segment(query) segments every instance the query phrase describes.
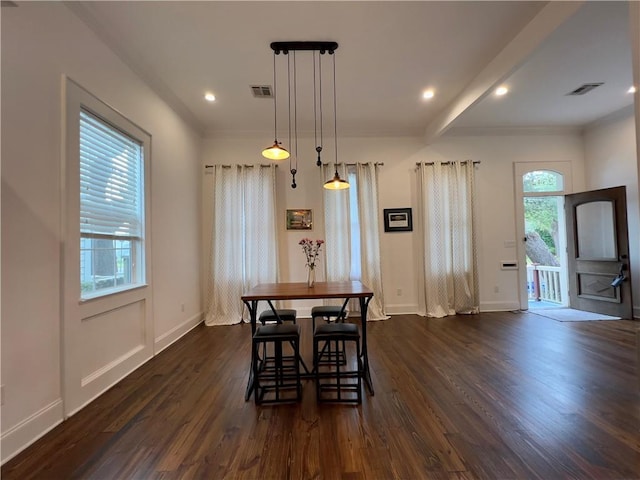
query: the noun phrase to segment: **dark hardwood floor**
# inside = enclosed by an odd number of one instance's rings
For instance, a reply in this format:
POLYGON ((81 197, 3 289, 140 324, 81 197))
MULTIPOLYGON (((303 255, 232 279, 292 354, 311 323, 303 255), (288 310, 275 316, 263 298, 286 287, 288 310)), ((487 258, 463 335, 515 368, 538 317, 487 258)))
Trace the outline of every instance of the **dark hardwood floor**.
MULTIPOLYGON (((249 367, 250 326, 204 327, 200 326, 2 467, 2 479, 308 479, 640 479, 640 405, 636 345, 637 322, 627 321, 560 322, 533 314, 506 312, 432 319, 408 315, 369 324, 370 361, 376 395, 365 394, 361 406, 316 405, 313 382, 306 381, 301 404, 261 407, 243 400, 249 367)), ((310 360, 310 322, 302 318, 304 357, 310 360)))

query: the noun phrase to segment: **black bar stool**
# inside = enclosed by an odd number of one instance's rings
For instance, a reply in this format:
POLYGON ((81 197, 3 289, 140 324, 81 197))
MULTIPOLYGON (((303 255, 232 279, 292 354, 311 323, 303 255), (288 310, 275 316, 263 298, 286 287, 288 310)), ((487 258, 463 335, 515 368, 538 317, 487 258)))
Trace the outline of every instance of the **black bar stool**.
MULTIPOLYGON (((316 318, 321 319, 328 323, 335 322, 344 322, 348 312, 342 310, 342 307, 338 306, 314 306, 311 311, 312 323, 312 331, 315 332, 316 326, 316 318)), ((346 365, 345 346, 343 341, 338 348, 338 345, 334 350, 329 343, 326 344, 320 353, 318 361, 321 364, 333 364, 337 356, 342 365, 346 365)))
MULTIPOLYGON (((314 330, 313 341, 313 354, 317 402, 361 403, 362 399, 361 389, 363 369, 360 358, 360 334, 358 325, 350 323, 329 323, 320 325, 314 330), (356 366, 355 371, 342 363, 339 356, 331 357, 332 362, 324 361, 320 362, 324 348, 333 341, 337 350, 339 343, 353 342, 355 344, 356 356, 355 360, 356 366), (333 393, 333 396, 327 396, 326 393, 333 393), (319 348, 323 343, 323 349, 319 348)), ((342 349, 346 358, 346 349, 342 349)))
POLYGON ((311 308, 312 326, 312 331, 315 331, 316 318, 324 319, 326 322, 330 322, 334 319, 334 321, 344 321, 347 316, 347 311, 342 311, 342 307, 338 306, 315 306, 311 308))
MULTIPOLYGON (((275 324, 283 322, 291 322, 296 325, 297 310, 293 309, 276 309, 277 315, 273 310, 269 309, 261 312, 258 319, 261 325, 271 324, 275 324)), ((274 366, 275 356, 267 354, 267 344, 263 342, 262 354, 262 358, 258 358, 260 362, 259 366, 260 370, 273 370, 274 366)), ((285 355, 281 357, 283 363, 290 363, 293 359, 293 355, 285 355)))
POLYGON ((263 326, 267 323, 278 323, 278 316, 282 322, 287 322, 289 321, 295 324, 296 322, 297 311, 294 309, 276 309, 277 317, 273 310, 269 309, 270 310, 264 310, 259 316, 259 321, 263 326))
POLYGON ((299 366, 299 350, 300 326, 295 324, 275 324, 258 326, 252 340, 252 350, 255 400, 256 404, 267 403, 280 403, 301 401, 302 393, 302 387, 299 366), (273 369, 266 369, 261 366, 258 356, 258 351, 261 344, 265 346, 270 343, 274 343, 273 369), (284 341, 292 345, 294 353, 287 364, 283 363, 282 347, 284 341), (291 390, 295 390, 295 396, 291 395, 291 390))

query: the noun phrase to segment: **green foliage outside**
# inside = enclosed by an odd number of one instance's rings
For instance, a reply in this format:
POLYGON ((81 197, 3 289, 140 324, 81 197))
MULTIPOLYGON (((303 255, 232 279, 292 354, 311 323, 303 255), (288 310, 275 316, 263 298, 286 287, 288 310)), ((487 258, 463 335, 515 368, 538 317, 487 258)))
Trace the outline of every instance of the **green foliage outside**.
MULTIPOLYGON (((553 196, 546 197, 524 197, 525 227, 525 232, 535 231, 538 233, 553 255, 557 255, 556 246, 558 231, 558 210, 557 197, 553 196)), ((558 184, 558 175, 553 172, 543 171, 528 172, 523 178, 523 190, 526 192, 549 192, 561 190, 562 186, 558 184)))
POLYGON ((124 278, 121 276, 119 276, 114 279, 113 277, 104 277, 100 278, 96 277, 94 281, 85 281, 81 282, 81 292, 90 292, 95 290, 99 290, 116 286, 123 285, 124 283, 124 278))
POLYGON ((533 171, 524 175, 523 180, 523 192, 558 192, 563 190, 561 176, 555 172, 547 171, 533 171))
POLYGON ((536 231, 540 236, 547 246, 553 255, 555 256, 557 255, 555 243, 553 238, 551 234, 548 230, 543 230, 537 229, 536 231))

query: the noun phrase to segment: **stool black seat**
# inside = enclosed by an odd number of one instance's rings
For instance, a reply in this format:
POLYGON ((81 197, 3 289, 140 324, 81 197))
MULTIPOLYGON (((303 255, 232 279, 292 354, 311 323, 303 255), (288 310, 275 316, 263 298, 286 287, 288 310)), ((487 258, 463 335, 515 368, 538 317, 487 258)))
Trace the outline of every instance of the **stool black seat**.
MULTIPOLYGON (((262 325, 286 322, 296 323, 297 313, 296 309, 276 309, 277 314, 271 309, 261 311, 258 320, 262 325)), ((273 367, 274 357, 267 355, 267 345, 265 342, 263 345, 262 359, 260 361, 260 369, 272 369, 273 367)), ((288 362, 292 360, 293 356, 289 355, 282 358, 283 362, 288 362)))
MULTIPOLYGON (((360 358, 360 333, 358 325, 350 323, 330 323, 319 325, 315 330, 313 336, 313 354, 317 401, 322 402, 360 403, 362 399, 361 392, 363 369, 360 358), (320 361, 323 355, 323 350, 329 346, 333 341, 337 350, 339 341, 343 344, 350 342, 355 343, 356 357, 355 361, 356 365, 355 370, 346 366, 342 362, 339 356, 330 357, 330 361, 320 361), (334 396, 325 396, 326 392, 333 392, 334 396), (323 349, 319 348, 323 343, 323 349)), ((346 347, 343 351, 346 358, 346 347)))
POLYGON ((278 322, 278 316, 283 323, 289 321, 295 324, 296 322, 297 311, 294 309, 276 309, 277 317, 273 310, 269 309, 261 312, 259 316, 258 321, 262 324, 278 322))
POLYGON ((342 306, 326 306, 316 306, 312 307, 311 311, 312 323, 312 330, 315 330, 316 318, 320 318, 324 319, 329 322, 333 319, 336 321, 344 321, 347 315, 347 311, 342 311, 342 306))
POLYGON ((267 403, 298 402, 302 396, 302 387, 299 366, 299 350, 300 326, 295 324, 273 324, 258 326, 252 338, 252 367, 253 371, 255 400, 256 404, 267 403), (273 369, 266 369, 262 367, 258 355, 259 346, 269 344, 274 343, 273 369), (292 346, 295 353, 289 358, 290 362, 285 364, 282 349, 283 342, 289 342, 292 346), (295 397, 290 394, 291 390, 295 390, 295 397), (273 396, 268 395, 273 392, 273 396))
POLYGON ((359 328, 357 324, 351 323, 329 323, 325 324, 322 324, 317 327, 314 332, 317 336, 339 334, 345 336, 359 336, 359 328))

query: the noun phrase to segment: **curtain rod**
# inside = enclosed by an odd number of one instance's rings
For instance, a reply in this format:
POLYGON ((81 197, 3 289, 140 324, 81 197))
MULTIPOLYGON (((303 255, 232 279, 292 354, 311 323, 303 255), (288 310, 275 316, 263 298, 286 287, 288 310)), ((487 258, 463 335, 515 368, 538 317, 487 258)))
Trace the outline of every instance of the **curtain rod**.
MULTIPOLYGON (((373 164, 376 166, 384 166, 384 162, 377 162, 373 164)), ((223 168, 230 168, 233 166, 240 166, 238 165, 222 165, 223 168)), ((269 167, 272 165, 270 164, 261 164, 258 166, 263 167, 269 167)), ((355 163, 347 163, 343 165, 350 166, 354 166, 357 164, 355 163)), ((214 165, 208 165, 208 164, 204 167, 208 169, 214 167, 214 165)), ((246 164, 242 166, 249 167, 253 167, 257 165, 254 165, 246 164)), ((326 166, 329 165, 335 165, 332 163, 324 163, 322 164, 326 166)), ((277 165, 273 165, 277 168, 279 166, 277 165)), ((365 165, 369 163, 370 162, 366 162, 365 165)))
MULTIPOLYGON (((246 164, 244 165, 220 165, 224 168, 230 168, 234 166, 254 167, 256 166, 265 167, 269 167, 272 165, 270 164, 264 164, 256 165, 246 164)), ((214 165, 205 165, 205 168, 209 169, 214 167, 214 165)), ((276 167, 277 169, 277 165, 273 165, 276 167)))
MULTIPOLYGON (((416 166, 423 165, 433 165, 437 162, 416 162, 416 166)), ((438 162, 443 165, 448 165, 454 162, 446 161, 448 162, 438 162)), ((465 160, 460 162, 461 163, 465 164, 471 161, 472 160, 465 160)), ((479 164, 482 162, 478 161, 472 161, 473 164, 479 164)))
MULTIPOLYGON (((374 166, 384 166, 384 162, 376 162, 375 161, 374 166)), ((342 163, 343 165, 348 166, 356 166, 357 163, 342 163)), ((323 166, 335 165, 335 163, 331 162, 326 162, 328 163, 323 163, 323 166)), ((362 164, 365 165, 366 165, 370 163, 371 162, 366 162, 362 164)))

